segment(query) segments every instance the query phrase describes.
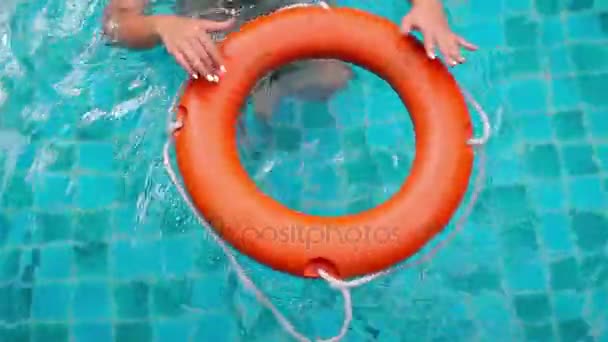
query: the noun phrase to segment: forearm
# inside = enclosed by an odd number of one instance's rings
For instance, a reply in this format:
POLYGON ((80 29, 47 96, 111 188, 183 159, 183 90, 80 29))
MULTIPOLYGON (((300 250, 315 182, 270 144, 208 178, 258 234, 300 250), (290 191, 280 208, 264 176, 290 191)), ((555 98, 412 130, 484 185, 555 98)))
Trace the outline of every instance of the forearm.
POLYGON ((152 48, 158 44, 160 40, 157 31, 157 24, 163 18, 158 16, 148 16, 143 13, 143 9, 146 3, 146 0, 112 0, 106 9, 104 14, 103 27, 104 34, 111 38, 113 42, 130 47, 128 48, 143 49, 152 48))

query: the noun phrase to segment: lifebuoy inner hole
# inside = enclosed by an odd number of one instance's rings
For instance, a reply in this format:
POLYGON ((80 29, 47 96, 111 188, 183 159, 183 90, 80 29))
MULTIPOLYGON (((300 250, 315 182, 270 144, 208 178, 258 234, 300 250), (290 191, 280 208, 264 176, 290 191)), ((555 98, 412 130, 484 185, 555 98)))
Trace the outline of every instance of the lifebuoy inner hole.
POLYGON ((239 120, 237 139, 240 161, 260 190, 291 209, 319 216, 340 216, 369 210, 393 196, 403 184, 409 174, 415 155, 415 143, 413 125, 407 109, 395 91, 384 79, 361 66, 350 64, 354 76, 343 89, 339 91, 327 101, 303 101, 290 96, 281 101, 266 121, 253 113, 254 105, 252 96, 247 99, 239 120))

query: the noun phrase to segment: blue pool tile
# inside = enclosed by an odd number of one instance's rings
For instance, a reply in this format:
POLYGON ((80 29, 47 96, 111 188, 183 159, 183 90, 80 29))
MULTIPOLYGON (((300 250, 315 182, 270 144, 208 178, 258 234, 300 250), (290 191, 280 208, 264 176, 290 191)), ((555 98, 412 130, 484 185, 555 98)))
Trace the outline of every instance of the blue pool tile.
POLYGON ((589 10, 593 8, 594 2, 596 0, 572 0, 568 2, 568 4, 567 9, 572 12, 577 12, 582 11, 589 10))
POLYGON ((156 323, 154 327, 155 341, 160 342, 188 341, 190 339, 193 329, 193 325, 191 322, 182 320, 167 320, 156 323))
POLYGON ((524 174, 524 169, 521 161, 513 159, 506 159, 502 160, 498 160, 493 163, 495 170, 492 175, 492 181, 497 185, 515 185, 520 183, 522 178, 524 174))
POLYGON ((576 40, 603 39, 603 33, 596 13, 583 13, 585 14, 568 15, 566 23, 566 27, 568 31, 568 39, 578 41, 576 40))
POLYGON ((539 260, 535 261, 530 260, 525 262, 511 263, 505 263, 506 273, 505 271, 506 282, 509 288, 514 291, 545 291, 548 287, 548 276, 546 271, 539 260))
MULTIPOLYGON (((558 46, 550 49, 548 54, 549 58, 549 64, 551 73, 554 74, 554 78, 561 77, 567 73, 575 71, 573 66, 570 60, 570 53, 567 48, 562 46, 558 46)), ((563 94, 554 92, 556 96, 560 96, 563 94)))
POLYGON ((38 180, 35 195, 35 205, 40 208, 51 210, 62 208, 71 205, 73 200, 73 192, 71 189, 71 180, 68 176, 53 174, 43 174, 38 176, 38 180))
POLYGON ((572 240, 568 216, 561 214, 546 213, 540 217, 541 226, 540 227, 540 235, 545 247, 549 252, 558 253, 569 253, 573 252, 575 246, 572 240))
POLYGON ((95 209, 110 206, 117 198, 117 180, 114 176, 96 175, 83 175, 78 178, 78 186, 77 195, 75 203, 80 209, 95 209))
POLYGON ((560 337, 561 341, 572 341, 589 340, 593 338, 589 335, 590 331, 589 323, 585 321, 581 318, 576 319, 559 321, 558 326, 558 330, 560 337))
POLYGON ((115 147, 110 143, 96 143, 93 142, 89 143, 78 144, 78 167, 83 170, 88 170, 101 172, 108 171, 112 171, 114 163, 115 155, 113 148, 115 147))
POLYGON ((483 49, 489 49, 506 46, 506 43, 504 26, 497 22, 491 21, 492 22, 472 23, 468 23, 465 27, 460 30, 461 34, 469 40, 483 49))
POLYGON ((123 279, 130 279, 149 276, 153 276, 162 270, 161 263, 161 247, 159 241, 140 241, 136 242, 126 241, 119 241, 112 245, 110 256, 111 255, 113 259, 113 270, 116 277, 123 279))
POLYGON ((305 197, 310 198, 309 195, 316 200, 323 201, 330 201, 336 198, 336 194, 339 192, 340 179, 337 168, 330 166, 322 166, 313 168, 305 180, 306 185, 303 190, 305 197))
POLYGON ((501 331, 506 333, 509 329, 508 322, 512 320, 509 314, 509 304, 505 299, 505 297, 492 293, 483 293, 476 296, 472 297, 472 305, 479 317, 484 317, 484 319, 478 321, 486 331, 492 332, 501 331))
MULTIPOLYGON (((9 324, 14 324, 26 321, 30 318, 32 311, 32 289, 13 285, 5 286, 0 286, 0 297, 6 300, 0 301, 0 325, 9 324)), ((41 311, 45 315, 54 315, 58 310, 60 314, 63 307, 52 308, 48 311, 41 311)))
POLYGON ((516 314, 521 320, 527 323, 541 323, 549 320, 551 313, 551 308, 550 299, 545 293, 532 293, 530 294, 522 294, 514 296, 514 306, 516 314))
POLYGON ((12 250, 0 250, 0 282, 6 282, 12 280, 18 276, 20 266, 21 252, 17 249, 12 250))
POLYGON ((75 240, 82 243, 107 241, 109 239, 111 231, 111 226, 110 222, 111 212, 108 210, 100 210, 80 211, 75 215, 73 236, 75 240))
POLYGON ((598 173, 599 169, 594 157, 594 152, 591 145, 581 145, 566 145, 562 147, 562 153, 564 161, 564 165, 567 172, 572 176, 591 175, 598 173))
POLYGON ((544 80, 539 79, 529 79, 527 80, 513 81, 509 84, 508 95, 509 104, 514 112, 521 111, 530 111, 541 112, 545 110, 547 103, 547 87, 544 80))
POLYGON ((573 257, 569 257, 564 259, 558 260, 551 262, 549 266, 550 274, 550 286, 554 291, 565 290, 571 290, 576 291, 581 289, 582 282, 581 281, 579 266, 577 260, 573 257))
POLYGON ((32 318, 44 321, 62 321, 68 319, 70 302, 72 297, 72 290, 69 285, 60 283, 58 284, 45 284, 36 285, 33 290, 32 307, 32 318))
POLYGON ((527 188, 531 200, 534 204, 535 208, 542 210, 559 210, 566 207, 566 199, 564 190, 561 182, 556 182, 546 183, 529 184, 527 188))
MULTIPOLYGON (((556 0, 536 0, 535 3, 535 8, 538 13, 545 16, 552 16, 558 14, 561 7, 561 2, 560 2, 556 0)), ((545 19, 546 21, 546 18, 542 18, 545 19)))
POLYGON ((35 199, 31 184, 28 183, 25 179, 25 175, 19 174, 14 174, 12 178, 7 179, 7 184, 4 193, 0 194, 2 201, 2 206, 11 209, 22 209, 31 207, 35 199))
POLYGON ((63 323, 40 323, 36 322, 30 326, 30 334, 31 342, 62 342, 69 341, 69 332, 68 325, 63 323))
MULTIPOLYGON (((505 2, 501 1, 494 1, 476 0, 472 0, 468 3, 470 3, 470 9, 474 9, 476 15, 479 15, 480 17, 491 16, 495 15, 497 13, 501 12, 504 8, 505 2)), ((529 0, 521 0, 520 3, 528 1, 529 0)))
POLYGON ((559 141, 578 140, 580 141, 586 137, 586 128, 583 121, 583 112, 579 110, 574 110, 570 111, 565 111, 556 113, 551 116, 552 122, 556 137, 559 141))
POLYGON ((541 26, 541 42, 544 46, 548 46, 550 47, 562 44, 565 38, 563 29, 564 25, 560 17, 554 17, 552 18, 548 18, 542 21, 541 26))
POLYGON ((330 100, 331 113, 336 117, 336 123, 341 126, 345 127, 360 126, 364 125, 365 121, 365 107, 366 109, 365 98, 362 82, 353 81, 349 85, 346 90, 341 92, 330 100))
POLYGON ((151 311, 155 317, 177 317, 184 313, 184 306, 189 304, 191 296, 191 284, 189 279, 179 278, 167 280, 162 280, 153 285, 152 289, 151 304, 152 304, 151 311))
POLYGON ((607 169, 608 167, 608 146, 598 146, 596 152, 596 156, 597 154, 598 161, 602 169, 607 169))
POLYGON ((149 298, 150 288, 148 284, 144 282, 136 281, 137 282, 117 283, 113 288, 114 316, 121 320, 141 320, 147 318, 149 314, 149 298))
POLYGON ((218 308, 225 307, 227 299, 227 291, 226 284, 222 281, 223 277, 219 274, 211 275, 200 278, 193 281, 192 290, 192 297, 191 301, 193 306, 203 309, 218 308))
POLYGON ((233 341, 237 339, 239 330, 234 317, 229 315, 211 314, 205 316, 205 320, 201 321, 195 331, 194 338, 197 341, 233 341))
POLYGON ((75 288, 72 313, 75 321, 106 320, 111 318, 111 299, 108 286, 104 283, 83 282, 76 285, 75 288))
POLYGON ((575 233, 577 246, 583 251, 595 251, 600 250, 608 244, 608 230, 605 228, 608 227, 608 218, 603 214, 599 214, 591 212, 579 211, 572 211, 572 229, 575 233))
POLYGON ((539 324, 530 324, 524 325, 525 337, 526 342, 533 342, 552 341, 556 340, 554 330, 551 323, 541 323, 539 324))
POLYGON ((148 322, 122 322, 115 325, 115 334, 114 342, 125 342, 138 341, 147 342, 152 340, 153 334, 152 330, 148 322))
POLYGON ((553 137, 553 132, 551 122, 551 117, 545 113, 541 113, 533 115, 527 115, 522 117, 518 117, 515 122, 516 125, 521 134, 525 137, 526 141, 535 142, 533 141, 545 142, 550 141, 553 137))
POLYGON ((573 291, 558 291, 560 292, 555 292, 553 300, 554 304, 555 316, 558 320, 567 320, 576 319, 582 316, 583 311, 583 307, 585 300, 584 295, 578 293, 573 291))
POLYGON ((402 135, 400 130, 393 124, 375 124, 367 126, 367 141, 370 146, 388 149, 398 146, 400 142, 404 142, 404 138, 402 135))
POLYGON ((75 324, 72 328, 72 333, 75 342, 106 342, 112 340, 112 328, 111 324, 107 323, 83 323, 79 324, 75 324))
MULTIPOLYGON (((600 23, 600 26, 604 34, 608 36, 608 13, 606 12, 600 12, 598 15, 598 19, 600 23)), ((604 9, 608 9, 608 1, 606 0, 598 0, 596 1, 596 5, 600 10, 602 5, 601 4, 597 4, 598 1, 603 3, 604 9)))
POLYGON ((310 153, 311 154, 304 157, 324 160, 330 159, 336 155, 341 151, 341 146, 339 140, 339 135, 334 130, 328 129, 313 129, 304 131, 302 143, 314 145, 314 152, 302 150, 301 154, 306 154, 310 153))
POLYGON ((589 124, 588 126, 588 130, 593 138, 608 138, 608 110, 590 110, 586 116, 589 124))
POLYGON ((579 91, 576 79, 569 76, 563 77, 557 77, 553 79, 551 85, 553 94, 552 99, 552 103, 555 108, 564 110, 565 109, 570 109, 578 107, 582 101, 579 91))
POLYGON ((30 341, 30 331, 28 326, 24 324, 20 324, 22 325, 4 326, 0 327, 0 335, 7 341, 30 341))
POLYGON ((506 65, 504 66, 505 72, 505 76, 514 76, 539 74, 541 69, 538 51, 536 48, 531 49, 516 49, 510 52, 506 57, 506 65))
POLYGON ((40 250, 40 265, 36 272, 37 278, 44 279, 65 279, 71 276, 72 263, 73 256, 72 247, 67 245, 61 245, 59 246, 48 246, 40 250))
POLYGON ((33 240, 38 243, 42 243, 57 242, 69 240, 72 238, 72 220, 68 215, 60 214, 49 214, 41 213, 35 216, 36 228, 33 234, 33 240))
MULTIPOLYGON (((316 310, 314 317, 311 319, 311 323, 314 328, 316 336, 330 336, 340 329, 342 323, 341 318, 332 307, 327 309, 316 310)), ((376 326, 380 330, 391 330, 380 326, 376 326)))
POLYGON ((603 303, 608 303, 608 293, 605 289, 601 288, 591 289, 590 297, 591 297, 590 304, 591 302, 590 309, 590 313, 592 317, 596 317, 606 315, 605 306, 603 303))
POLYGON ((302 139, 302 135, 301 130, 291 127, 282 127, 278 126, 273 128, 273 135, 274 147, 279 150, 288 152, 295 151, 300 147, 302 139))
POLYGON ((69 171, 72 167, 74 163, 75 156, 74 149, 75 151, 74 145, 70 144, 57 144, 47 148, 51 152, 53 156, 53 160, 47 169, 50 171, 69 171))
POLYGON ((102 276, 107 274, 108 266, 108 247, 106 243, 98 242, 88 242, 74 246, 74 250, 75 274, 80 277, 95 276, 102 276))
POLYGON ((534 46, 537 44, 539 35, 539 26, 537 21, 530 17, 523 15, 518 15, 516 16, 512 16, 505 19, 505 31, 507 44, 512 47, 534 46))
POLYGON ((577 70, 583 72, 592 72, 596 73, 600 71, 606 71, 608 67, 605 62, 608 58, 608 48, 601 44, 593 43, 578 43, 569 47, 572 61, 577 70))
POLYGON ((301 123, 304 128, 320 128, 335 127, 336 122, 334 116, 330 113, 328 108, 326 104, 318 102, 304 102, 302 108, 301 123))
POLYGON ((603 73, 583 74, 577 77, 577 81, 582 99, 584 103, 594 106, 604 106, 608 105, 608 97, 605 96, 604 90, 608 84, 608 72, 601 72, 603 73))
POLYGON ((200 234, 181 234, 181 235, 170 237, 163 240, 162 248, 163 254, 163 268, 165 273, 174 276, 182 276, 193 270, 194 264, 193 256, 197 241, 200 237, 200 234))
POLYGON ((562 171, 560 166, 558 150, 554 144, 542 144, 540 145, 533 145, 526 148, 524 157, 527 169, 531 176, 548 179, 555 179, 559 177, 562 171))
POLYGON ((531 210, 527 196, 525 187, 519 184, 508 186, 497 186, 487 189, 481 194, 480 199, 487 207, 492 218, 493 222, 500 222, 503 224, 511 224, 520 222, 531 216, 531 210))
POLYGON ((607 195, 602 189, 602 182, 600 178, 596 177, 587 177, 585 178, 575 178, 569 182, 570 200, 570 206, 575 209, 582 210, 604 210, 608 204, 607 195))
MULTIPOLYGON (((511 1, 506 1, 504 2, 506 10, 512 12, 529 12, 533 7, 533 0, 509 0, 511 1)), ((499 12, 497 11, 492 14, 493 15, 494 15, 499 12)))

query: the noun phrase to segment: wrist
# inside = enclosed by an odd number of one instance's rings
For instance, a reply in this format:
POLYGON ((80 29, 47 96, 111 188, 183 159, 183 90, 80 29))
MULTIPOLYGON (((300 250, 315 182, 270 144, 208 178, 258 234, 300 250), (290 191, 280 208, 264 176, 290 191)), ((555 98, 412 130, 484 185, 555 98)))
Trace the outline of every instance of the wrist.
POLYGON ((150 31, 154 33, 157 37, 160 37, 163 25, 166 21, 167 20, 167 16, 161 15, 152 15, 148 16, 144 16, 143 20, 146 26, 148 26, 150 31))

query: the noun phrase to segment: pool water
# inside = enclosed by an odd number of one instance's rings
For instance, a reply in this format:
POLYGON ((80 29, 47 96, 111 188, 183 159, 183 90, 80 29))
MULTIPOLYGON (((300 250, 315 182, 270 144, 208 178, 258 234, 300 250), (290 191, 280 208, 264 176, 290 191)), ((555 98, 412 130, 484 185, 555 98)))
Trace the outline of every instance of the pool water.
MULTIPOLYGON (((0 341, 289 341, 272 316, 238 282, 221 251, 203 231, 171 185, 162 167, 161 149, 166 137, 165 118, 185 75, 162 50, 134 52, 108 47, 100 36, 99 24, 104 1, 32 1, 4 0, 0 7, 0 341)), ((493 137, 486 147, 488 176, 483 193, 462 233, 429 263, 393 274, 353 291, 354 319, 345 341, 608 341, 608 134, 608 0, 455 0, 446 2, 453 28, 481 47, 479 53, 467 54, 468 62, 452 71, 462 86, 471 92, 490 114, 493 137)), ((268 125, 247 115, 241 159, 261 189, 293 208, 324 216, 364 210, 387 199, 405 178, 413 157, 413 133, 408 117, 387 84, 365 71, 357 69, 355 79, 328 104, 286 100, 268 125)), ((295 279, 240 257, 250 275, 302 332, 311 337, 335 335, 342 321, 341 295, 320 281, 295 279)), ((397 21, 409 9, 405 0, 377 1, 341 1, 397 21)), ((156 10, 169 11, 169 6, 161 2, 156 10)), ((480 121, 473 115, 477 133, 480 121)))

